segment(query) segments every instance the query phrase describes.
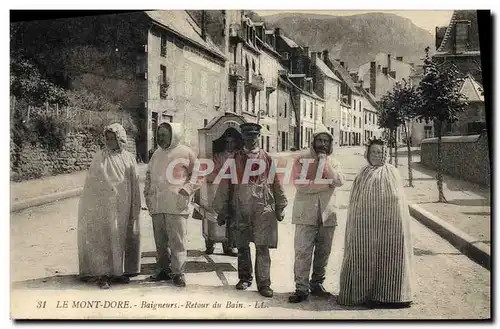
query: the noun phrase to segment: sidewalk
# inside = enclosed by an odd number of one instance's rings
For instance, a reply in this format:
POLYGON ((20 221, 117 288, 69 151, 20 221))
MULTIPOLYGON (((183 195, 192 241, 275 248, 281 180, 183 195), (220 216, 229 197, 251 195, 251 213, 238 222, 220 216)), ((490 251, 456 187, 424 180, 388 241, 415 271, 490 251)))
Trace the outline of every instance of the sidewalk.
POLYGON ((491 196, 489 187, 482 186, 445 175, 444 180, 443 188, 447 203, 438 203, 438 191, 435 177, 436 172, 420 164, 420 155, 413 155, 412 159, 413 177, 413 188, 408 187, 408 159, 405 153, 404 156, 398 159, 398 168, 403 179, 405 179, 405 191, 410 203, 414 203, 448 223, 476 239, 480 242, 490 245, 491 241, 490 223, 491 219, 491 196))

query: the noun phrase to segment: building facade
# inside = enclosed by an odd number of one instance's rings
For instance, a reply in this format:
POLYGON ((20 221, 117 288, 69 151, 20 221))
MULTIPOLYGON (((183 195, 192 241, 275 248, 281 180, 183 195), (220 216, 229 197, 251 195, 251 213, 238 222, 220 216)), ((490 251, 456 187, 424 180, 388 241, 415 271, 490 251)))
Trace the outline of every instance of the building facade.
POLYGON ((323 52, 317 52, 312 54, 312 62, 314 90, 316 94, 324 99, 325 103, 324 118, 323 122, 325 126, 332 135, 334 145, 339 145, 340 141, 341 113, 341 100, 340 89, 342 82, 330 69, 322 60, 323 52))
POLYGON ((292 97, 292 85, 283 78, 280 77, 278 81, 277 99, 278 117, 277 122, 278 128, 278 151, 287 151, 295 147, 295 140, 296 120, 293 100, 292 97))

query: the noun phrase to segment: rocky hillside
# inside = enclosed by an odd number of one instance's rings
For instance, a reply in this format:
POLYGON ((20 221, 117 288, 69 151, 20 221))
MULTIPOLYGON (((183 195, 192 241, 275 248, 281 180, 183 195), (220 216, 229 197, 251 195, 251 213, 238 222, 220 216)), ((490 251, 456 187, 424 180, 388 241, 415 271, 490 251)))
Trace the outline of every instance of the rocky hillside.
POLYGON ((287 13, 260 17, 255 13, 251 14, 256 21, 264 20, 269 27, 280 27, 286 35, 302 46, 309 46, 312 51, 321 51, 325 49, 329 50, 332 58, 341 58, 351 68, 356 68, 374 58, 377 53, 382 52, 392 54, 394 58, 398 56, 403 56, 405 62, 419 63, 424 55, 424 49, 428 46, 434 49, 434 36, 427 31, 417 26, 410 20, 394 14, 378 13, 373 13, 348 16, 337 16, 287 13))

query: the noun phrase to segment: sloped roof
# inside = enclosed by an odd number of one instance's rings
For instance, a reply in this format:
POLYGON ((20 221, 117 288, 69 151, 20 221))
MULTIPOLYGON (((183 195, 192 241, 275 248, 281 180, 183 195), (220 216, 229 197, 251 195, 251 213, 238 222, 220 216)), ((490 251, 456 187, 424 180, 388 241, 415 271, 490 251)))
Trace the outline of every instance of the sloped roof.
POLYGON ((341 81, 332 71, 320 58, 316 58, 316 66, 323 74, 332 79, 336 81, 341 82, 341 81))
POLYGON ((455 38, 456 28, 456 21, 467 20, 471 23, 469 35, 469 46, 467 51, 480 51, 479 42, 479 37, 477 19, 477 12, 474 10, 455 10, 452 16, 443 38, 440 45, 437 50, 437 53, 453 53, 454 51, 455 38))
POLYGON ((461 87, 460 92, 461 93, 466 97, 469 102, 484 102, 483 88, 482 87, 477 81, 475 81, 471 75, 468 75, 465 80, 461 87))
POLYGON ((354 82, 352 79, 351 75, 349 73, 345 68, 340 65, 340 63, 335 60, 330 60, 333 66, 335 73, 339 75, 342 81, 344 81, 347 85, 352 91, 354 93, 359 95, 359 91, 358 91, 354 82))
POLYGON ((283 35, 280 35, 280 36, 287 44, 290 48, 299 48, 299 47, 294 41, 287 37, 283 35))
POLYGON ((201 29, 192 18, 185 10, 160 10, 156 11, 148 11, 144 12, 154 21, 160 24, 169 30, 177 34, 181 37, 190 41, 209 52, 223 59, 227 59, 224 55, 214 43, 207 37, 205 41, 201 36, 201 29))
POLYGON ((377 102, 377 101, 374 96, 374 95, 369 92, 368 92, 360 86, 358 88, 361 93, 371 104, 376 110, 378 105, 377 102))

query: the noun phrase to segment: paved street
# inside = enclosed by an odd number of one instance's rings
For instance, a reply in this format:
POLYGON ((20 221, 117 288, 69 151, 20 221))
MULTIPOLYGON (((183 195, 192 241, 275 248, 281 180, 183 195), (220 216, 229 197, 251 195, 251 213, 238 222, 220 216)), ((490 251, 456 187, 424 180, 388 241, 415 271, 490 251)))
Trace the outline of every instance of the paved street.
MULTIPOLYGON (((221 255, 221 246, 217 244, 216 255, 203 255, 204 245, 201 234, 201 221, 190 219, 188 226, 188 242, 187 287, 183 289, 177 288, 170 283, 155 284, 145 281, 154 267, 154 245, 150 216, 143 210, 141 227, 142 231, 143 267, 142 276, 136 277, 130 285, 113 286, 106 291, 78 282, 74 277, 78 269, 76 229, 78 198, 69 199, 56 203, 11 214, 11 279, 13 283, 12 300, 13 317, 63 317, 79 318, 96 317, 145 318, 293 318, 372 319, 475 319, 490 317, 490 272, 473 262, 440 237, 416 221, 412 220, 412 233, 414 241, 415 302, 412 308, 400 310, 370 310, 340 307, 335 302, 335 295, 338 291, 340 266, 342 258, 347 204, 352 181, 364 163, 361 148, 345 148, 337 151, 348 181, 338 192, 340 209, 339 222, 327 271, 328 275, 325 286, 333 294, 329 299, 313 298, 299 305, 287 303, 287 298, 294 289, 293 274, 293 236, 294 228, 291 222, 291 204, 287 209, 286 220, 279 225, 279 248, 271 251, 272 265, 271 276, 275 297, 271 299, 262 298, 256 291, 255 284, 246 292, 235 291, 234 286, 237 281, 236 258, 221 255), (57 301, 90 300, 131 300, 131 309, 59 309, 55 308, 57 301), (177 303, 178 308, 150 308, 148 303, 177 303), (45 309, 36 309, 36 301, 48 300, 45 309), (223 305, 219 308, 213 307, 214 301, 223 305), (227 307, 241 304, 241 308, 227 307)), ((289 185, 286 190, 292 204, 294 191, 289 185)))

